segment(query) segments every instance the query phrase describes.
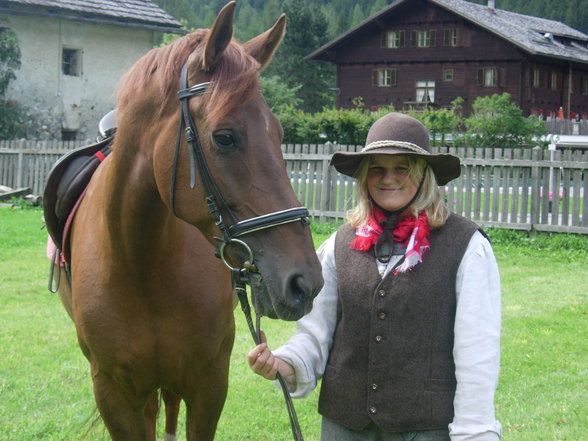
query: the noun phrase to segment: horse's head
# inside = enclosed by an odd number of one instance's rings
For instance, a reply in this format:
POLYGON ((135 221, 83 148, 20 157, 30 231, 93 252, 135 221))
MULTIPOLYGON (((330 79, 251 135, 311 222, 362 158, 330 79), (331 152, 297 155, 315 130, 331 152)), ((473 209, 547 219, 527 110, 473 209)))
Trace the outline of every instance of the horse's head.
POLYGON ((119 99, 119 106, 127 104, 127 111, 120 112, 119 132, 123 131, 125 120, 144 120, 142 125, 151 127, 139 135, 145 142, 153 144, 152 160, 155 182, 162 200, 176 216, 195 226, 214 244, 220 238, 234 237, 243 226, 248 231, 237 238, 242 242, 229 242, 223 252, 230 266, 255 266, 260 274, 252 285, 254 301, 259 313, 268 317, 295 320, 311 309, 313 299, 324 283, 308 226, 303 220, 304 212, 291 187, 281 152, 282 128, 263 98, 257 73, 269 63, 284 34, 285 16, 281 16, 271 29, 244 44, 240 44, 232 38, 234 2, 230 2, 221 11, 211 29, 197 31, 162 49, 141 63, 149 78, 159 78, 159 87, 152 87, 153 81, 144 81, 141 105, 131 105, 136 98, 128 94, 119 99), (238 222, 254 219, 264 224, 265 215, 280 212, 286 223, 258 230, 238 222), (223 223, 210 212, 211 201, 217 205, 223 223), (192 125, 196 133, 192 142, 186 134, 185 127, 192 125), (177 150, 178 126, 183 118, 183 127, 177 150), (179 87, 182 91, 184 111, 180 111, 179 87), (222 230, 231 227, 231 235, 222 230))

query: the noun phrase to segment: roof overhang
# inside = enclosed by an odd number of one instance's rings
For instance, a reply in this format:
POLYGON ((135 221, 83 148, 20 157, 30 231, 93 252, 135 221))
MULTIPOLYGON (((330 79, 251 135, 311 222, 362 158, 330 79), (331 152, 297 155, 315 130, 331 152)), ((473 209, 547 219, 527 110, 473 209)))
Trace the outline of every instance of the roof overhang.
MULTIPOLYGON (((304 58, 313 60, 328 61, 333 61, 333 49, 345 40, 359 32, 366 29, 370 26, 377 26, 380 22, 380 18, 412 0, 397 0, 397 1, 368 18, 338 37, 332 40, 304 58)), ((443 8, 484 29, 496 36, 505 40, 531 55, 548 57, 583 64, 588 64, 588 60, 584 60, 573 57, 546 52, 537 51, 527 46, 516 40, 510 39, 499 33, 491 27, 481 22, 473 20, 465 15, 460 11, 439 0, 426 0, 439 7, 443 8)), ((567 35, 563 35, 556 34, 559 36, 573 38, 567 35)), ((573 36, 574 39, 579 37, 573 36)))
POLYGON ((171 24, 148 21, 135 20, 127 18, 117 18, 109 16, 97 14, 76 14, 69 10, 14 7, 7 3, 0 2, 0 13, 27 16, 35 16, 47 18, 62 19, 74 21, 80 21, 90 23, 140 29, 175 34, 188 34, 186 30, 182 29, 180 24, 176 25, 171 24))

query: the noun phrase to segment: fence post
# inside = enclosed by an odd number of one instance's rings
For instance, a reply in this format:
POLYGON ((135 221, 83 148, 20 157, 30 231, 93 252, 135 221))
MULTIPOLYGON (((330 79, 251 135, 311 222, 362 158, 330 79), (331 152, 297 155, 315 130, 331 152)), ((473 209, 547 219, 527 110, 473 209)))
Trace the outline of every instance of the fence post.
MULTIPOLYGON (((323 177, 323 182, 321 188, 320 204, 319 205, 321 213, 324 213, 330 210, 330 199, 333 177, 334 173, 329 164, 330 159, 322 159, 323 177)), ((330 157, 334 151, 334 144, 330 142, 326 142, 324 146, 324 153, 330 157)), ((320 223, 326 222, 327 218, 325 215, 321 215, 319 219, 320 223)))
POLYGON ((25 141, 23 140, 18 141, 19 146, 17 156, 17 171, 16 184, 16 188, 19 189, 24 187, 23 183, 24 177, 24 153, 25 141))
POLYGON ((541 164, 540 162, 542 150, 538 147, 534 147, 532 155, 533 159, 533 164, 531 168, 531 196, 530 219, 530 232, 532 235, 536 234, 535 226, 539 223, 540 213, 541 181, 541 164))

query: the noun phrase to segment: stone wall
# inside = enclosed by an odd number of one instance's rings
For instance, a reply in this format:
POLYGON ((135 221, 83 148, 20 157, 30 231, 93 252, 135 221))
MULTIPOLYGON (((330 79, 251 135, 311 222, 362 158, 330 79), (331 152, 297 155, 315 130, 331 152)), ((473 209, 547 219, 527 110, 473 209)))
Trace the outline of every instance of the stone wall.
POLYGON ((100 117, 115 107, 116 86, 124 73, 153 46, 154 32, 149 30, 91 23, 66 19, 18 15, 2 16, 2 23, 16 31, 21 51, 21 67, 17 73, 17 79, 10 84, 6 98, 16 101, 27 110, 33 138, 46 140, 61 139, 63 130, 77 132, 76 140, 95 140, 100 117), (64 75, 62 65, 62 48, 78 51, 79 56, 79 76, 64 75))

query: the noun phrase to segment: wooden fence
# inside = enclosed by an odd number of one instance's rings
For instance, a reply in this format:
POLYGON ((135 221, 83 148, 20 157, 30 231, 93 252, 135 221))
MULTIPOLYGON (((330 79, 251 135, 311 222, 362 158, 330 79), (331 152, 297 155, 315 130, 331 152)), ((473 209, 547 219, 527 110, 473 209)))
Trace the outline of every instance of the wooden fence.
MULTIPOLYGON (((584 196, 588 194, 588 152, 554 151, 535 149, 434 148, 435 152, 451 153, 462 159, 462 175, 444 187, 447 202, 452 211, 470 218, 482 226, 533 231, 566 232, 588 234, 588 205, 584 196)), ((319 216, 321 220, 343 220, 346 211, 355 205, 355 181, 341 175, 327 165, 334 149, 353 151, 362 147, 326 145, 283 145, 285 161, 297 196, 313 215, 319 216)))
MULTIPOLYGON (((437 152, 446 152, 459 156, 462 161, 462 175, 444 187, 447 202, 452 210, 473 220, 483 226, 534 231, 566 232, 588 234, 588 204, 585 197, 588 193, 588 151, 555 151, 535 149, 433 148, 437 152)), ((312 215, 322 222, 343 220, 346 212, 355 204, 355 180, 340 175, 329 164, 330 157, 336 149, 354 151, 362 146, 340 146, 328 143, 324 145, 282 145, 287 170, 294 189, 302 204, 308 207, 312 215)), ((30 187, 33 194, 42 194, 45 180, 54 162, 63 154, 80 144, 76 143, 20 141, 0 141, 0 184, 15 188, 30 187)))
POLYGON ((552 119, 545 121, 547 133, 551 134, 568 135, 588 135, 588 120, 584 119, 577 121, 573 119, 562 119, 552 118, 552 119))

